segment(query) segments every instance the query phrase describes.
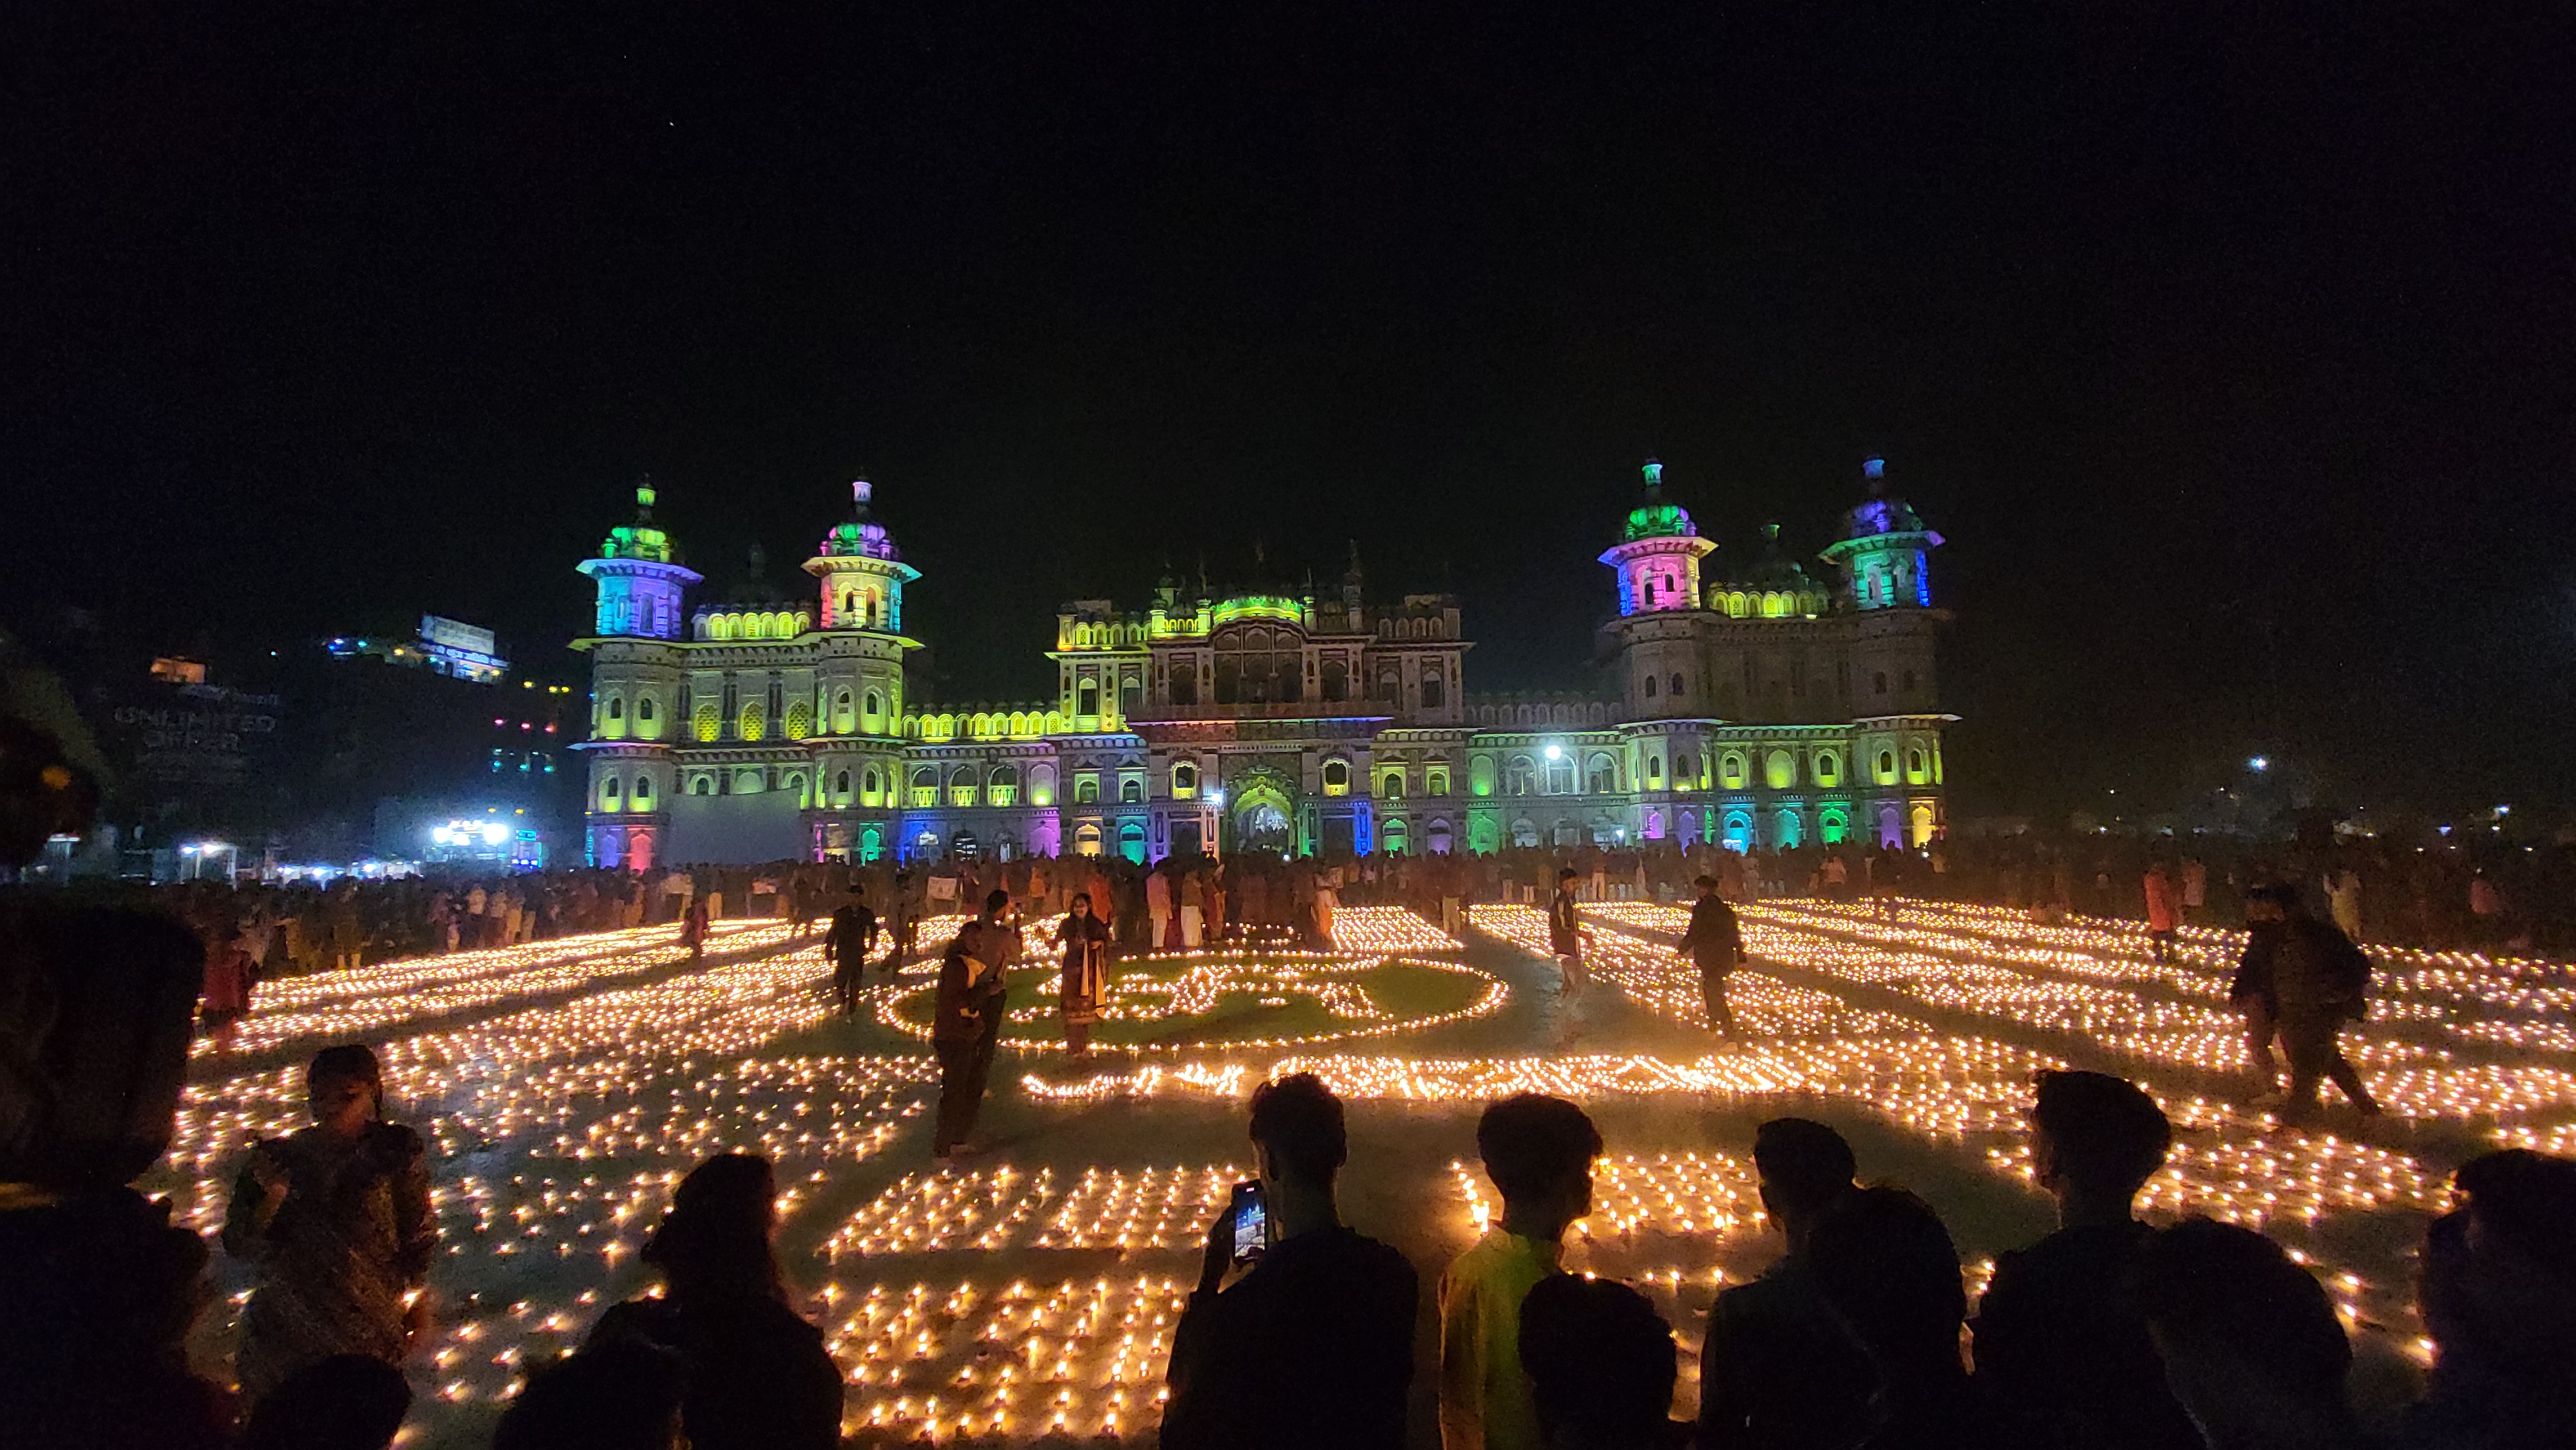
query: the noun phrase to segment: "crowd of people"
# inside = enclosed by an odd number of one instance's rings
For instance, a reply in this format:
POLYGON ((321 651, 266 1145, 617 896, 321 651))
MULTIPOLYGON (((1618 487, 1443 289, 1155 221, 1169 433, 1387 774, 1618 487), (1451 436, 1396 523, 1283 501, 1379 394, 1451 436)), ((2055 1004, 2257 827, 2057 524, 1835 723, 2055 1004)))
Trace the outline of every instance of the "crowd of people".
MULTIPOLYGON (((2259 1231, 2196 1217, 2159 1229, 2135 1218, 2136 1197, 2171 1152, 2172 1128, 2153 1100, 2130 1082, 2095 1072, 2051 1071, 2036 1079, 2027 1120, 2040 1184, 2057 1204, 2058 1230, 2003 1258, 1972 1305, 1954 1241, 1934 1205, 1895 1183, 1860 1184, 1854 1150, 1831 1126, 1794 1116, 1761 1124, 1750 1145, 1765 1213, 1785 1252, 1759 1279, 1722 1290, 1706 1314, 1695 1425, 1670 1421, 1679 1353, 1669 1324, 1639 1289, 1562 1269, 1565 1232, 1589 1210, 1601 1134, 1576 1103, 1520 1094, 1485 1109, 1475 1140, 1503 1211, 1439 1278, 1438 1431, 1443 1450, 1645 1450, 1649 1447, 2062 1447, 2066 1450, 2295 1450, 2365 1444, 2345 1390, 2352 1354, 2347 1328, 2314 1274, 2259 1231)), ((1163 1444, 1174 1447, 1404 1446, 1418 1277, 1403 1256, 1343 1224, 1333 1190, 1348 1153, 1342 1106, 1318 1079, 1301 1073, 1257 1088, 1249 1121, 1270 1243, 1247 1257, 1229 1211, 1211 1227, 1202 1275, 1173 1339, 1163 1444)), ((2428 1393, 2405 1417, 2400 1443, 2446 1450, 2576 1443, 2576 1187, 2576 1163, 2517 1149, 2477 1157, 2455 1175, 2456 1207, 2429 1230, 2417 1295, 2437 1351, 2428 1393)))
MULTIPOLYGON (((2314 1273, 2258 1231, 2194 1216, 2159 1229, 2135 1217, 2136 1198, 2172 1151, 2171 1124, 2146 1092, 2101 1072, 2045 1071, 2034 1080, 2026 1118, 2037 1182, 2056 1204, 2057 1230, 2002 1257, 1972 1303, 1954 1240, 1935 1205, 1895 1182, 1863 1183, 1854 1149, 1832 1126, 1795 1116, 1760 1123, 1748 1144, 1766 1222, 1783 1253, 1760 1277, 1723 1289, 1705 1313, 1696 1421, 1672 1420, 1679 1352, 1670 1322, 1638 1287, 1565 1270, 1568 1229, 1590 1212, 1603 1135, 1578 1103, 1526 1092, 1489 1104, 1475 1127, 1476 1152, 1502 1206, 1435 1284, 1437 1437, 1444 1450, 1705 1450, 1984 1447, 2036 1450, 2333 1450, 2366 1444, 2347 1394, 2350 1333, 2314 1273)), ((124 1189, 94 1178, 12 1183, 0 1213, 0 1425, 25 1446, 383 1450, 411 1401, 403 1370, 436 1237, 419 1135, 385 1119, 381 1071, 364 1046, 318 1053, 304 1075, 312 1126, 253 1147, 239 1171, 220 1242, 256 1267, 238 1354, 238 1397, 191 1373, 179 1343, 201 1302, 206 1247, 124 1189)), ((1319 1078, 1302 1072, 1257 1087, 1247 1123, 1255 1175, 1209 1226, 1199 1279, 1172 1334, 1161 1442, 1174 1450, 1405 1446, 1423 1282, 1406 1255, 1346 1223, 1335 1188, 1351 1152, 1344 1106, 1319 1078)), ((778 1186, 766 1158, 726 1152, 689 1172, 643 1252, 659 1291, 609 1308, 569 1356, 536 1366, 496 1429, 495 1450, 822 1450, 841 1442, 844 1373, 795 1299, 774 1251, 778 1186)), ((2537 1450, 2576 1441, 2576 1162, 2513 1148, 2474 1158, 2454 1175, 2454 1210, 2432 1222, 2421 1250, 2416 1302, 2436 1351, 2427 1389, 2393 1442, 2410 1450, 2537 1450)))
MULTIPOLYGON (((1916 875, 1970 879, 1941 854, 1796 858, 1657 850, 1351 862, 942 862, 913 867, 800 866, 339 888, 314 898, 189 892, 186 916, 0 893, 0 1442, 43 1450, 384 1450, 411 1409, 408 1363, 438 1242, 422 1135, 388 1119, 379 1059, 355 1043, 320 1051, 302 1074, 310 1125, 243 1153, 217 1241, 253 1272, 231 1388, 194 1369, 185 1342, 209 1301, 209 1243, 131 1186, 170 1145, 196 1024, 247 1008, 247 989, 308 907, 362 960, 388 921, 407 951, 487 946, 603 927, 752 914, 789 918, 865 969, 875 934, 890 930, 902 965, 919 921, 973 911, 940 953, 933 1044, 946 1070, 932 1148, 953 1155, 972 1137, 1005 976, 1027 948, 1015 901, 1054 927, 1068 1031, 1094 1011, 1112 946, 1155 951, 1270 928, 1329 942, 1342 899, 1403 902, 1452 924, 1465 900, 1547 901, 1562 955, 1580 973, 1582 899, 1697 896, 1680 952, 1699 966, 1722 1031, 1724 977, 1743 954, 1729 903, 1792 887, 1848 895, 1916 875), (239 945, 238 982, 217 982, 209 949, 239 945), (246 926, 277 929, 257 954, 239 941, 246 926)), ((2260 1232, 2194 1217, 2160 1229, 2136 1218, 2137 1197, 2173 1150, 2168 1119, 2135 1084, 2091 1071, 2039 1075, 2026 1112, 2032 1162, 2059 1228, 2001 1260, 1973 1303, 1940 1209, 1897 1183, 1864 1182, 1852 1146, 1829 1125, 1792 1116, 1760 1124, 1748 1146, 1780 1259, 1707 1309, 1695 1423, 1671 1420, 1679 1353, 1670 1321, 1634 1286, 1565 1271, 1564 1237, 1590 1210, 1602 1135, 1578 1103, 1526 1093, 1487 1106, 1474 1137, 1501 1211, 1435 1281, 1437 1429, 1444 1450, 1623 1450, 1740 1447, 2302 1450, 2361 1443, 2346 1388, 2351 1337, 2315 1275, 2260 1232)), ((1209 1226, 1200 1279, 1171 1338, 1162 1442, 1181 1448, 1408 1444, 1423 1279, 1405 1255, 1345 1222, 1336 1186, 1351 1153, 1343 1105, 1319 1078, 1297 1073, 1256 1089, 1248 1126, 1256 1175, 1209 1226)), ((572 1354, 533 1366, 494 1434, 497 1448, 820 1450, 840 1442, 844 1373, 788 1285, 774 1247, 778 1185, 765 1158, 727 1152, 689 1172, 643 1253, 658 1292, 607 1309, 572 1354)), ((2576 1440, 2576 1161, 2510 1148, 2462 1164, 2420 1250, 2415 1294, 2433 1368, 2396 1436, 2404 1450, 2538 1450, 2576 1440)), ((2317 918, 2305 877, 2241 884, 2234 905, 2254 926, 2234 989, 2258 1060, 2281 1043, 2295 1096, 2329 1080, 2372 1109, 2335 1040, 2367 986, 2340 896, 2317 918)), ((0 718, 0 862, 21 863, 95 810, 95 796, 49 737, 0 718)), ((2148 924, 2216 907, 2182 862, 2150 858, 2138 874, 2148 924)))
POLYGON ((188 882, 152 889, 153 903, 188 923, 207 947, 209 1022, 216 1028, 248 1011, 259 981, 442 951, 511 945, 603 930, 678 923, 699 943, 712 920, 750 917, 817 923, 855 896, 910 961, 922 950, 914 926, 933 915, 970 915, 987 891, 1004 889, 1030 921, 1059 919, 1079 891, 1115 950, 1185 949, 1262 932, 1321 946, 1332 939, 1332 914, 1342 905, 1405 904, 1456 934, 1474 903, 1550 901, 1560 870, 1574 871, 1576 900, 1689 900, 1703 874, 1734 904, 1790 895, 1890 903, 1909 898, 1987 904, 2054 921, 2080 916, 2145 922, 2161 954, 2184 925, 2249 926, 2268 917, 2264 891, 2288 885, 2354 942, 2547 953, 2576 949, 2576 846, 2514 847, 2476 841, 2421 851, 2374 839, 2251 847, 2219 838, 2017 836, 1939 840, 1912 850, 1856 842, 1740 852, 1709 845, 1515 846, 1484 855, 1282 860, 1267 853, 1138 864, 1117 856, 692 866, 641 872, 598 870, 294 884, 188 882))

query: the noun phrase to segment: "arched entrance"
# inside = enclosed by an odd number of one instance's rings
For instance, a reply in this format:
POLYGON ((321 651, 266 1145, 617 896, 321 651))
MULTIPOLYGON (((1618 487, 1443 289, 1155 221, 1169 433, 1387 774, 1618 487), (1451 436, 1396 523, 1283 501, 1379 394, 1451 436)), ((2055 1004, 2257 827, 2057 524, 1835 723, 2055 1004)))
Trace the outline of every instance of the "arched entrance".
POLYGON ((1296 848, 1295 811, 1292 796, 1266 770, 1229 781, 1231 838, 1230 851, 1267 851, 1293 856, 1296 848))

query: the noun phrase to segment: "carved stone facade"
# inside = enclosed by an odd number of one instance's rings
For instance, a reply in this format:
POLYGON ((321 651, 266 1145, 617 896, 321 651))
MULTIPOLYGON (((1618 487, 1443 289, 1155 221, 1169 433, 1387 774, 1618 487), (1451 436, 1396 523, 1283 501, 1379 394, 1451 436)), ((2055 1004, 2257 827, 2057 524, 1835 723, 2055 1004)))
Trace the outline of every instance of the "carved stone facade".
POLYGON ((947 709, 905 697, 902 589, 914 580, 858 484, 854 512, 804 565, 818 592, 800 597, 753 582, 681 619, 681 591, 698 583, 645 513, 581 567, 601 585, 594 655, 588 843, 596 864, 1079 853, 1158 857, 1259 849, 1330 856, 1685 839, 1748 848, 1860 839, 1920 845, 1943 827, 1943 772, 1927 552, 1941 542, 1901 499, 1886 497, 1873 459, 1869 495, 1824 554, 1844 577, 1824 584, 1780 553, 1775 526, 1757 563, 1728 577, 1687 512, 1662 498, 1658 465, 1647 465, 1645 498, 1601 560, 1617 574, 1613 691, 1602 696, 1469 696, 1459 602, 1445 593, 1370 602, 1356 556, 1335 591, 1216 592, 1165 577, 1144 611, 1078 600, 1058 614, 1053 701, 947 709))

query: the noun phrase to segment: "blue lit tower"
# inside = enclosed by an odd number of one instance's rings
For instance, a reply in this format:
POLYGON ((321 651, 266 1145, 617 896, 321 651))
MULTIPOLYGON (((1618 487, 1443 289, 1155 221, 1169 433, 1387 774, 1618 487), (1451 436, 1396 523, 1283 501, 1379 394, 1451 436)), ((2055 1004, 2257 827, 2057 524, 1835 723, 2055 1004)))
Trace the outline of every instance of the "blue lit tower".
POLYGON ((1929 608, 1932 603, 1928 572, 1928 550, 1944 542, 1901 496, 1887 493, 1883 458, 1871 457, 1862 464, 1869 498, 1848 513, 1845 537, 1825 547, 1821 556, 1847 571, 1853 607, 1862 610, 1910 607, 1929 608))
POLYGON ((635 524, 612 528, 598 556, 576 566, 597 584, 596 634, 675 639, 681 636, 684 618, 681 607, 685 588, 700 582, 702 576, 675 562, 672 540, 651 521, 656 492, 648 477, 636 487, 637 514, 635 524))
POLYGON ((672 745, 679 735, 685 683, 684 592, 702 577, 676 561, 673 540, 651 520, 656 493, 648 478, 636 487, 637 521, 611 530, 598 555, 576 566, 598 586, 594 635, 572 642, 594 656, 589 739, 578 746, 587 762, 587 854, 594 865, 648 869, 661 855, 675 783, 672 745))
POLYGON ((1922 846, 1944 823, 1941 729, 1954 718, 1938 708, 1935 629, 1947 614, 1932 605, 1927 552, 1943 542, 1904 498, 1888 489, 1883 458, 1871 457, 1862 464, 1868 497, 1845 516, 1844 536, 1820 552, 1846 574, 1846 599, 1855 616, 1849 649, 1854 775, 1867 794, 1855 804, 1862 819, 1854 824, 1883 842, 1922 846))

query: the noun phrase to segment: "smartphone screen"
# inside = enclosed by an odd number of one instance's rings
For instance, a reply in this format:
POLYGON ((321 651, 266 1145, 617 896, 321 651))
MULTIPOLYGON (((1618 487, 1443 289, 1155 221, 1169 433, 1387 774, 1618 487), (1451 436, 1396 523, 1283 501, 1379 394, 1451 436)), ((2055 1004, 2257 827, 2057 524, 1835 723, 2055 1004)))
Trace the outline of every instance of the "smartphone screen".
POLYGON ((1266 1209, 1259 1182, 1239 1182, 1233 1189, 1231 1207, 1233 1226, 1233 1257, 1238 1261, 1248 1261, 1259 1257, 1267 1247, 1266 1209))

